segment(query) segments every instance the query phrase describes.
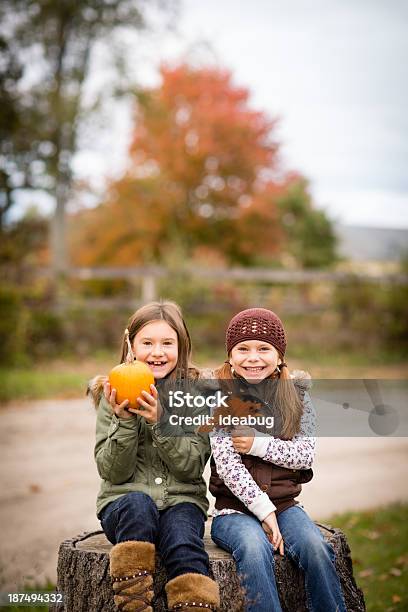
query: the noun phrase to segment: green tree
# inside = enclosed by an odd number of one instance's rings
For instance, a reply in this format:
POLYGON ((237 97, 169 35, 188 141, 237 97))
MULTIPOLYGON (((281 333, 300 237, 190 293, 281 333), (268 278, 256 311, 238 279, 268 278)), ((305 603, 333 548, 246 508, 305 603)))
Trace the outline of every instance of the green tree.
POLYGON ((47 218, 39 212, 35 207, 26 211, 22 217, 11 223, 7 223, 2 232, 0 244, 0 267, 2 271, 2 277, 7 279, 11 282, 20 283, 25 276, 30 276, 34 267, 47 265, 47 250, 48 233, 49 227, 47 218))
POLYGON ((337 239, 332 224, 324 212, 315 208, 310 195, 307 181, 301 177, 293 177, 285 194, 279 198, 279 217, 281 226, 286 238, 286 244, 285 249, 289 257, 293 258, 293 262, 296 267, 309 268, 317 268, 329 266, 337 261, 336 251, 337 239))
MULTIPOLYGON (((5 110, 0 128, 6 139, 1 151, 0 179, 4 192, 1 202, 2 217, 15 201, 14 193, 16 189, 29 188, 45 190, 55 199, 55 212, 52 219, 51 244, 52 261, 57 272, 63 271, 67 264, 65 240, 66 209, 73 185, 72 159, 79 146, 79 133, 85 116, 84 93, 85 84, 90 76, 92 52, 97 42, 108 41, 117 65, 126 51, 124 47, 116 45, 117 35, 124 29, 142 30, 146 28, 146 4, 141 0, 3 0, 0 4, 0 64, 0 102, 5 110)), ((127 85, 120 71, 114 70, 112 89, 127 85)), ((158 0, 153 3, 163 8, 175 4, 170 0, 158 0)))
POLYGON ((25 135, 27 126, 28 114, 23 104, 22 98, 18 94, 18 85, 23 75, 23 66, 14 53, 8 40, 0 34, 0 105, 1 109, 0 116, 0 236, 4 229, 6 216, 13 203, 13 190, 26 186, 33 187, 33 181, 30 175, 30 149, 29 140, 25 135))

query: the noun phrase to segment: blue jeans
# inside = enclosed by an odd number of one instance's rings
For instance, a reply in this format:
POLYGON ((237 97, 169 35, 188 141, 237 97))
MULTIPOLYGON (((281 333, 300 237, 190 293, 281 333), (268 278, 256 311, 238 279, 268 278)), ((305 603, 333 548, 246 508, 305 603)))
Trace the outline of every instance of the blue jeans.
POLYGON ((148 495, 138 492, 132 492, 118 498, 103 509, 100 517, 102 527, 108 539, 112 544, 132 540, 149 542, 155 544, 163 560, 167 573, 168 580, 187 573, 196 573, 208 576, 209 570, 209 561, 203 542, 205 515, 194 503, 184 502, 160 511, 148 495))
MULTIPOLYGON (((241 582, 246 592, 247 605, 246 610, 250 612, 281 612, 274 571, 274 550, 257 518, 252 516, 235 513, 213 518, 211 535, 213 540, 218 546, 231 553, 236 563, 241 582)), ((315 612, 346 612, 345 605, 338 576, 334 564, 335 555, 333 549, 324 539, 319 530, 306 513, 300 506, 292 506, 278 515, 278 524, 284 540, 285 553, 304 571, 306 596, 309 610, 315 612)))

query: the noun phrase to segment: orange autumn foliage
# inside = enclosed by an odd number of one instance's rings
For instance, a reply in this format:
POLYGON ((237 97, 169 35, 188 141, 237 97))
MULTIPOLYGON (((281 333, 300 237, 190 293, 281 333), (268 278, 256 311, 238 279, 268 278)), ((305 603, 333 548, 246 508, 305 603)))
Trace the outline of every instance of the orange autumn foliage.
POLYGON ((213 260, 233 264, 253 265, 276 257, 284 237, 279 224, 277 200, 286 190, 290 180, 281 170, 278 157, 279 146, 275 138, 276 120, 269 119, 266 114, 251 107, 249 90, 235 85, 230 72, 216 68, 196 69, 184 64, 174 67, 162 66, 160 86, 140 91, 134 115, 135 121, 129 152, 128 166, 123 178, 112 183, 104 203, 95 209, 77 217, 72 244, 73 263, 85 265, 132 265, 165 262, 170 252, 179 251, 184 257, 192 259, 196 253, 211 252, 213 260))

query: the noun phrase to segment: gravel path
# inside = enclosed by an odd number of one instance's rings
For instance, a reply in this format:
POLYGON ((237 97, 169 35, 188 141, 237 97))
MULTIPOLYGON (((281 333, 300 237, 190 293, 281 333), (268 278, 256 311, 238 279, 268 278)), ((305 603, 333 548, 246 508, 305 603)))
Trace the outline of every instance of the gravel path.
MULTIPOLYGON (((2 527, 0 569, 1 590, 12 589, 27 583, 41 583, 50 578, 55 583, 58 546, 61 541, 82 532, 101 528, 95 514, 95 498, 100 484, 93 458, 95 414, 88 400, 53 400, 10 406, 1 409, 2 427, 0 434, 1 455, 0 468, 0 523, 2 527)), ((408 438, 323 438, 318 441, 318 450, 315 465, 315 478, 304 489, 301 501, 314 519, 320 519, 338 512, 369 508, 399 500, 408 500, 408 486, 406 476, 408 453, 408 438)))

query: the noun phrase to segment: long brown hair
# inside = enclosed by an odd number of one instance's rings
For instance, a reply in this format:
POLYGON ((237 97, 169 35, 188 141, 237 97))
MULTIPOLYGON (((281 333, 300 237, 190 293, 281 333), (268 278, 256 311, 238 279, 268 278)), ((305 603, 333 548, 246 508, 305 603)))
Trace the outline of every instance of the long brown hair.
MULTIPOLYGON (((197 376, 198 370, 191 364, 192 342, 180 308, 175 302, 169 301, 155 301, 147 304, 138 309, 130 318, 128 324, 127 329, 129 333, 128 337, 131 344, 139 330, 145 325, 154 321, 164 320, 176 332, 178 340, 178 357, 176 366, 173 371, 169 374, 169 379, 173 380, 197 376)), ((127 334, 125 330, 122 342, 121 359, 121 363, 125 362, 128 352, 127 334)))
MULTIPOLYGON (((273 401, 276 409, 280 417, 281 429, 279 437, 286 440, 292 439, 300 430, 300 423, 303 411, 303 404, 296 390, 293 382, 290 376, 289 368, 285 365, 280 368, 278 363, 278 367, 270 378, 285 381, 285 383, 276 385, 276 392, 273 391, 273 385, 267 386, 265 401, 273 401)), ((230 364, 227 360, 223 365, 216 369, 214 373, 222 386, 228 387, 228 381, 234 379, 234 373, 230 364)), ((283 364, 283 356, 278 352, 281 361, 283 364)))

